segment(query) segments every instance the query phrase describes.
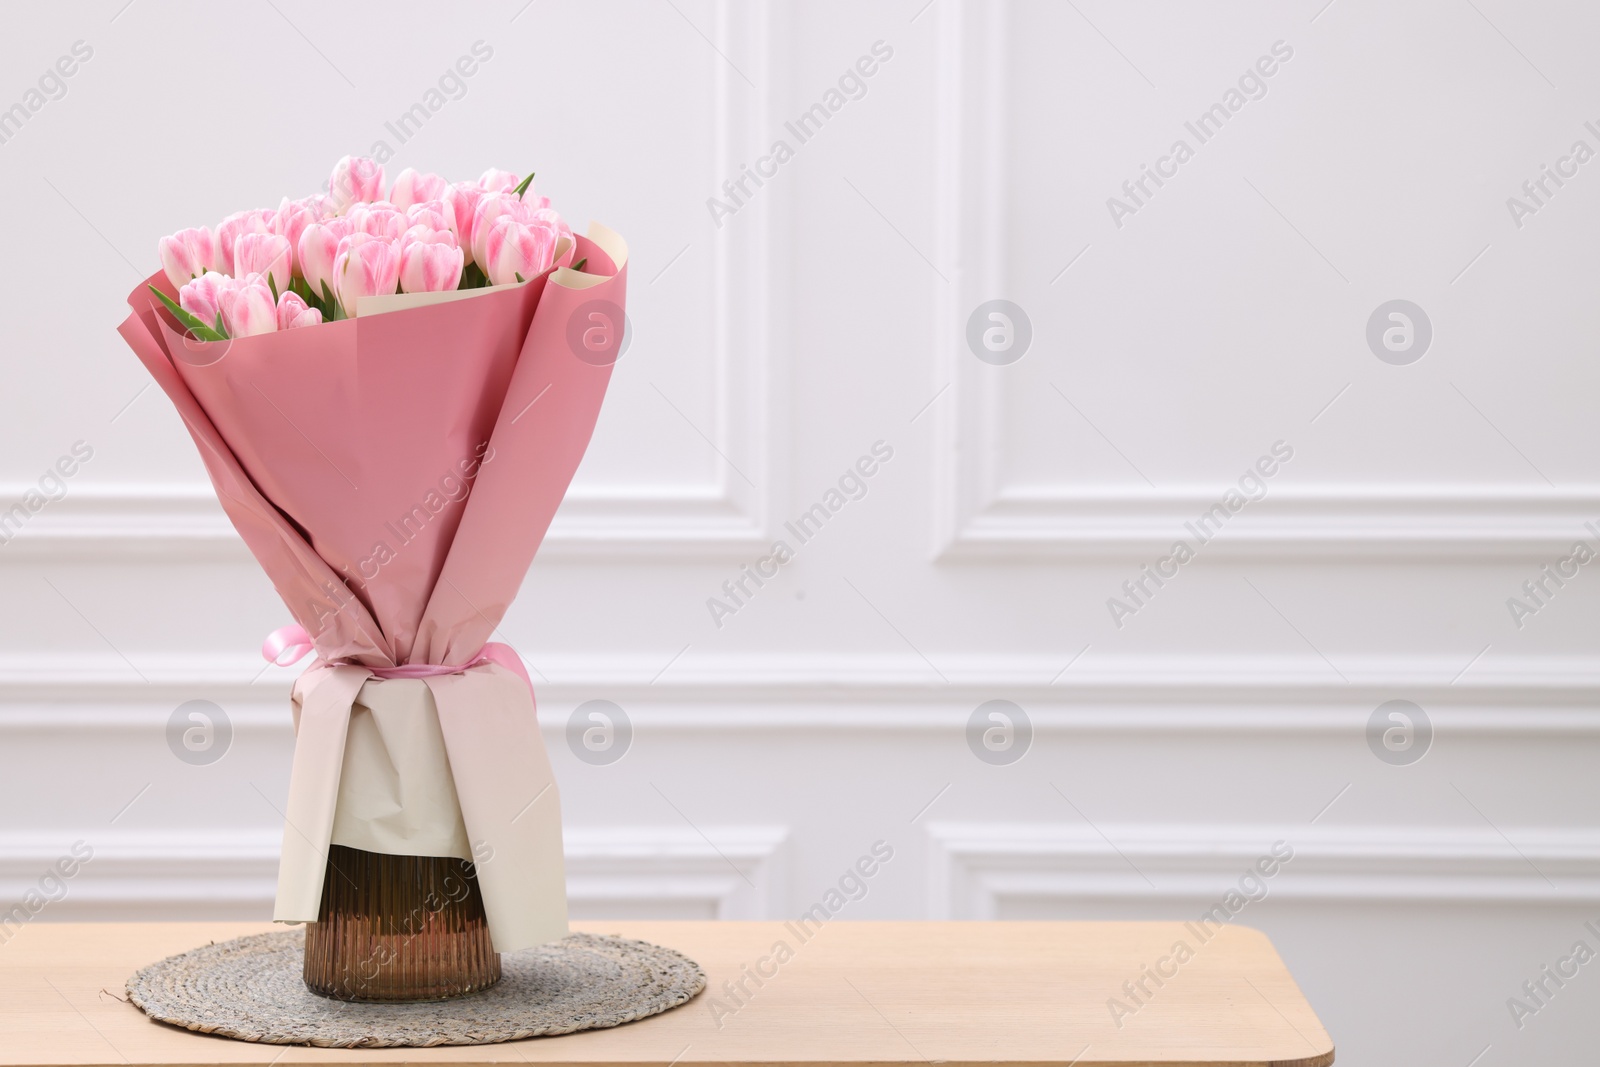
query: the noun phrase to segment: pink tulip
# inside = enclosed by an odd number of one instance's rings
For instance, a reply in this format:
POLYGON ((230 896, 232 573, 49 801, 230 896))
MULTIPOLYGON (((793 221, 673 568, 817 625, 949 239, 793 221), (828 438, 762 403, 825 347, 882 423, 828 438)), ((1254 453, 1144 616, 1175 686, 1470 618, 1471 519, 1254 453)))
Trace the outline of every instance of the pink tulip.
POLYGON ((488 235, 495 221, 502 216, 510 216, 516 221, 524 223, 531 222, 533 209, 511 193, 501 192, 486 192, 479 200, 475 209, 472 230, 472 251, 474 259, 486 272, 488 263, 492 262, 487 252, 488 235))
POLYGON ((181 230, 173 235, 161 238, 158 244, 158 252, 164 271, 174 287, 179 288, 191 280, 221 266, 216 237, 208 227, 181 230))
POLYGON ((388 239, 397 239, 411 224, 407 216, 385 201, 369 204, 359 204, 352 207, 346 216, 353 227, 352 232, 362 232, 388 239))
POLYGON ((221 309, 224 323, 230 336, 235 339, 274 331, 278 329, 275 303, 265 277, 253 272, 221 296, 221 309))
POLYGON ((320 297, 325 283, 331 293, 334 283, 334 265, 340 241, 353 231, 345 218, 335 218, 308 225, 302 233, 297 248, 296 264, 312 292, 320 297))
POLYGON ((272 233, 285 237, 288 241, 291 252, 291 268, 296 277, 302 274, 299 264, 295 257, 305 227, 322 220, 320 207, 306 202, 317 198, 307 198, 301 201, 291 201, 285 198, 276 213, 270 227, 272 233))
POLYGON ((348 314, 356 314, 358 300, 367 296, 394 294, 398 287, 401 263, 400 250, 397 242, 362 233, 355 233, 341 240, 334 266, 334 291, 348 314))
POLYGON ((484 172, 478 181, 478 186, 487 192, 498 192, 514 190, 520 183, 520 178, 512 172, 490 168, 484 172))
POLYGON ((448 187, 447 180, 436 174, 423 174, 412 168, 405 168, 397 178, 391 191, 389 199, 397 209, 404 211, 417 203, 439 199, 448 187))
POLYGON ((430 200, 414 204, 405 212, 411 228, 421 224, 432 230, 451 231, 450 219, 453 212, 441 200, 430 200))
POLYGON ((446 217, 450 229, 456 236, 458 244, 464 252, 466 263, 475 262, 472 252, 474 231, 473 226, 476 208, 485 191, 475 183, 463 182, 451 186, 443 195, 443 203, 448 210, 446 217))
POLYGON ((291 262, 291 248, 288 238, 277 234, 246 233, 240 236, 235 243, 234 254, 235 276, 242 277, 257 273, 269 281, 278 293, 287 291, 292 281, 291 262))
POLYGON ((332 197, 326 194, 317 193, 289 202, 296 206, 308 208, 314 212, 318 219, 326 218, 336 214, 336 206, 332 197))
POLYGON ((455 246, 455 238, 447 231, 427 231, 422 225, 409 230, 402 244, 400 278, 400 290, 409 293, 453 290, 458 287, 464 266, 464 257, 461 249, 455 246))
POLYGON ((248 233, 269 233, 277 212, 267 209, 254 209, 235 213, 226 217, 219 225, 216 232, 220 262, 222 272, 238 278, 239 273, 235 268, 234 255, 237 238, 248 233))
POLYGON ((323 316, 319 310, 309 307, 299 295, 291 291, 280 294, 276 312, 277 330, 284 330, 321 324, 323 316))
POLYGON ((371 158, 345 156, 336 165, 330 178, 329 193, 338 210, 343 211, 355 203, 381 200, 384 181, 383 167, 371 158))
POLYGON ((209 326, 215 325, 222 310, 223 296, 237 286, 235 279, 213 270, 206 273, 182 286, 179 292, 179 306, 209 326))
POLYGON ((400 238, 399 245, 402 255, 409 246, 416 243, 440 244, 453 248, 459 247, 454 234, 446 228, 430 226, 422 222, 409 228, 400 238))
POLYGON ((530 280, 545 272, 552 266, 559 237, 556 227, 547 220, 521 222, 508 214, 495 218, 489 232, 484 262, 488 280, 497 285, 530 280))
POLYGON ((566 243, 566 248, 554 265, 561 266, 570 266, 575 259, 576 243, 571 228, 557 212, 547 206, 533 210, 532 219, 550 223, 556 229, 559 247, 560 241, 564 239, 566 243))

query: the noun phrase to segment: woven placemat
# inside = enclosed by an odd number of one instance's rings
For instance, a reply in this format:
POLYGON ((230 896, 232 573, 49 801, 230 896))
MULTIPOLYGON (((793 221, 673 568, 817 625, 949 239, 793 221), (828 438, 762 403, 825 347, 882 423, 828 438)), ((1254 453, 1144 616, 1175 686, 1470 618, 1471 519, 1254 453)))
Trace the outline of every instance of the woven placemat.
POLYGON ((408 1047, 485 1044, 616 1026, 666 1011, 691 999, 705 987, 706 979, 698 964, 676 951, 637 940, 580 933, 538 948, 502 954, 503 978, 487 991, 445 1001, 394 1004, 336 1002, 311 993, 302 982, 304 931, 282 931, 244 937, 170 957, 137 972, 126 985, 132 1001, 154 1019, 190 1030, 255 1042, 349 1048, 408 1047))

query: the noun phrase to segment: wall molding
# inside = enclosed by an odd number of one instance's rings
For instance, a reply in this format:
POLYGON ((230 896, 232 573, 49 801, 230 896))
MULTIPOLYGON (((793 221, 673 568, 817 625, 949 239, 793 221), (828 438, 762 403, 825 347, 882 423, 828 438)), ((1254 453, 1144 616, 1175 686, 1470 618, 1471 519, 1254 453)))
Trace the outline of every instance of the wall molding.
POLYGON ((966 317, 977 304, 1005 292, 1007 202, 1002 170, 1008 124, 1002 73, 1007 13, 1003 5, 954 0, 938 6, 936 38, 938 77, 936 108, 935 260, 949 272, 949 282, 933 285, 935 374, 928 384, 930 395, 948 389, 950 397, 934 401, 934 557, 941 560, 962 534, 976 486, 992 487, 999 426, 992 420, 995 404, 975 402, 999 390, 1004 369, 980 364, 964 347, 966 317))
POLYGON ((718 920, 760 920, 782 915, 786 902, 788 828, 767 826, 706 827, 704 836, 691 828, 575 828, 566 832, 568 893, 575 906, 597 914, 625 907, 631 916, 651 907, 675 913, 687 908, 703 908, 718 920))
MULTIPOLYGON (((131 563, 252 562, 251 556, 207 484, 114 487, 84 486, 39 511, 17 534, 0 544, 0 564, 12 560, 131 563)), ((640 486, 600 493, 574 489, 563 502, 540 549, 540 558, 615 559, 743 556, 769 546, 764 518, 755 517, 719 488, 686 484, 677 486, 640 486)), ((0 485, 0 500, 19 499, 30 485, 0 485)))
MULTIPOLYGON (((270 918, 282 833, 269 827, 222 831, 44 832, 0 833, 0 902, 15 903, 81 837, 94 848, 94 856, 68 884, 68 895, 39 913, 40 920, 270 918)), ((713 845, 693 829, 674 827, 570 827, 564 832, 569 900, 574 911, 597 916, 620 912, 625 916, 707 914, 718 919, 762 919, 783 913, 789 830, 780 826, 745 825, 704 828, 713 845)))
MULTIPOLYGON (((1206 558, 1324 562, 1554 560, 1569 553, 1574 540, 1600 540, 1582 524, 1600 521, 1600 488, 1577 491, 1538 491, 1518 486, 1454 488, 1434 487, 1389 490, 1370 487, 1280 488, 1231 517, 1199 547, 1198 554, 1206 558)), ((967 509, 939 557, 946 560, 1154 560, 1169 553, 1176 539, 1197 547, 1200 537, 1186 527, 1222 499, 1227 486, 1166 491, 1005 491, 967 509)))
POLYGON ((1505 838, 1490 827, 1380 826, 1102 825, 994 822, 932 822, 927 827, 931 919, 992 919, 1003 913, 1007 899, 1051 900, 1079 915, 1087 903, 1109 900, 1185 901, 1196 905, 1196 912, 1221 898, 1278 839, 1289 843, 1295 855, 1270 882, 1268 900, 1401 903, 1477 902, 1539 904, 1600 901, 1600 829, 1504 826, 1505 838))
MULTIPOLYGON (((1600 489, 1558 492, 1511 487, 1397 490, 1281 488, 1238 513, 1198 553, 1205 558, 1344 562, 1554 560, 1568 553, 1574 540, 1597 540, 1582 524, 1600 521, 1600 489)), ((1226 486, 1168 491, 1008 492, 964 511, 937 556, 946 561, 1134 560, 1148 562, 1166 554, 1178 537, 1197 543, 1185 526, 1219 500, 1226 486)), ((148 561, 251 560, 208 485, 84 487, 38 512, 20 532, 0 545, 0 560, 148 561)), ((719 490, 686 485, 643 487, 601 494, 573 491, 558 512, 539 555, 558 559, 719 558, 757 553, 770 545, 770 527, 719 490)), ((0 485, 0 500, 19 498, 27 487, 0 485)), ((763 462, 765 485, 772 489, 775 477, 763 462)))
MULTIPOLYGON (((1003 468, 1008 368, 982 364, 964 348, 966 318, 979 303, 1008 293, 1007 231, 1010 213, 1004 164, 1008 131, 1008 13, 1004 5, 954 0, 939 7, 937 38, 940 95, 937 101, 936 261, 949 276, 949 284, 934 282, 935 375, 928 381, 929 395, 949 387, 931 411, 936 441, 933 558, 939 562, 1118 560, 1154 561, 1186 534, 1183 525, 1219 501, 1229 484, 1153 489, 1007 485, 1003 468)), ((1308 488, 1273 487, 1265 500, 1246 506, 1200 554, 1209 557, 1324 562, 1554 560, 1579 538, 1596 539, 1581 528, 1584 521, 1600 522, 1600 485, 1541 491, 1522 486, 1358 485, 1308 488)))
MULTIPOLYGON (((973 707, 992 698, 1012 699, 1027 709, 1036 731, 1141 731, 1272 735, 1295 734, 1358 735, 1373 707, 1387 699, 1414 699, 1428 711, 1437 729, 1469 734, 1593 736, 1600 732, 1600 657, 1485 657, 1467 666, 1470 655, 1339 658, 1342 680, 1320 658, 1287 656, 1117 657, 933 656, 943 679, 918 657, 803 655, 684 659, 662 673, 660 657, 534 658, 535 684, 545 731, 558 734, 571 707, 595 697, 615 700, 627 708, 637 730, 681 732, 960 732, 973 707)), ((52 731, 94 729, 96 736, 159 729, 174 706, 195 697, 218 701, 239 730, 288 730, 287 698, 296 669, 270 668, 262 675, 259 661, 239 658, 139 658, 140 680, 119 657, 109 653, 79 657, 0 655, 0 738, 52 731)))

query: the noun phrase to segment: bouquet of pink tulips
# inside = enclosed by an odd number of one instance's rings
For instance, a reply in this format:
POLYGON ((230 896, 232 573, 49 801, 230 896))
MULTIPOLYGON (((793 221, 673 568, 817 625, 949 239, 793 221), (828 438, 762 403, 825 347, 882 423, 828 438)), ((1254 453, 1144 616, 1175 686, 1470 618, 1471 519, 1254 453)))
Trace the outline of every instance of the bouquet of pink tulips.
POLYGON ((510 606, 588 445, 623 337, 627 250, 620 236, 598 224, 577 236, 526 180, 499 170, 457 185, 408 168, 385 193, 383 169, 371 160, 345 158, 333 171, 329 193, 229 216, 215 229, 183 230, 159 242, 161 266, 128 296, 132 313, 119 330, 172 402, 197 446, 222 505, 297 623, 269 635, 263 653, 282 666, 316 653, 293 689, 296 747, 288 794, 276 919, 316 922, 332 846, 392 856, 450 857, 473 862, 494 947, 503 952, 565 935, 566 915, 559 802, 521 658, 488 640, 510 606))
POLYGON ((522 180, 510 172, 490 169, 476 182, 449 183, 438 175, 404 169, 383 200, 384 171, 373 159, 346 157, 335 166, 328 192, 282 202, 277 209, 255 209, 232 213, 216 228, 189 228, 159 240, 158 251, 164 272, 178 293, 176 304, 157 289, 155 293, 195 339, 210 341, 314 325, 350 317, 364 297, 475 288, 524 281, 555 267, 572 265, 576 248, 571 229, 544 197, 532 195, 533 174, 522 180))

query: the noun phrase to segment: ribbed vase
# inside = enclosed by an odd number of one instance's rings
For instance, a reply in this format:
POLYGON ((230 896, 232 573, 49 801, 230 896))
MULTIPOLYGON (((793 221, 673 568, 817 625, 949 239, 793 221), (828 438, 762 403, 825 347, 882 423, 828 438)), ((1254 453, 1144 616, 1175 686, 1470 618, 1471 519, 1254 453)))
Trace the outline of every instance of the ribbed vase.
POLYGON ((386 855, 335 845, 331 847, 317 923, 307 924, 303 976, 308 989, 323 996, 347 1001, 422 1001, 447 999, 486 989, 501 978, 501 959, 492 947, 482 896, 471 863, 455 858, 386 855))

